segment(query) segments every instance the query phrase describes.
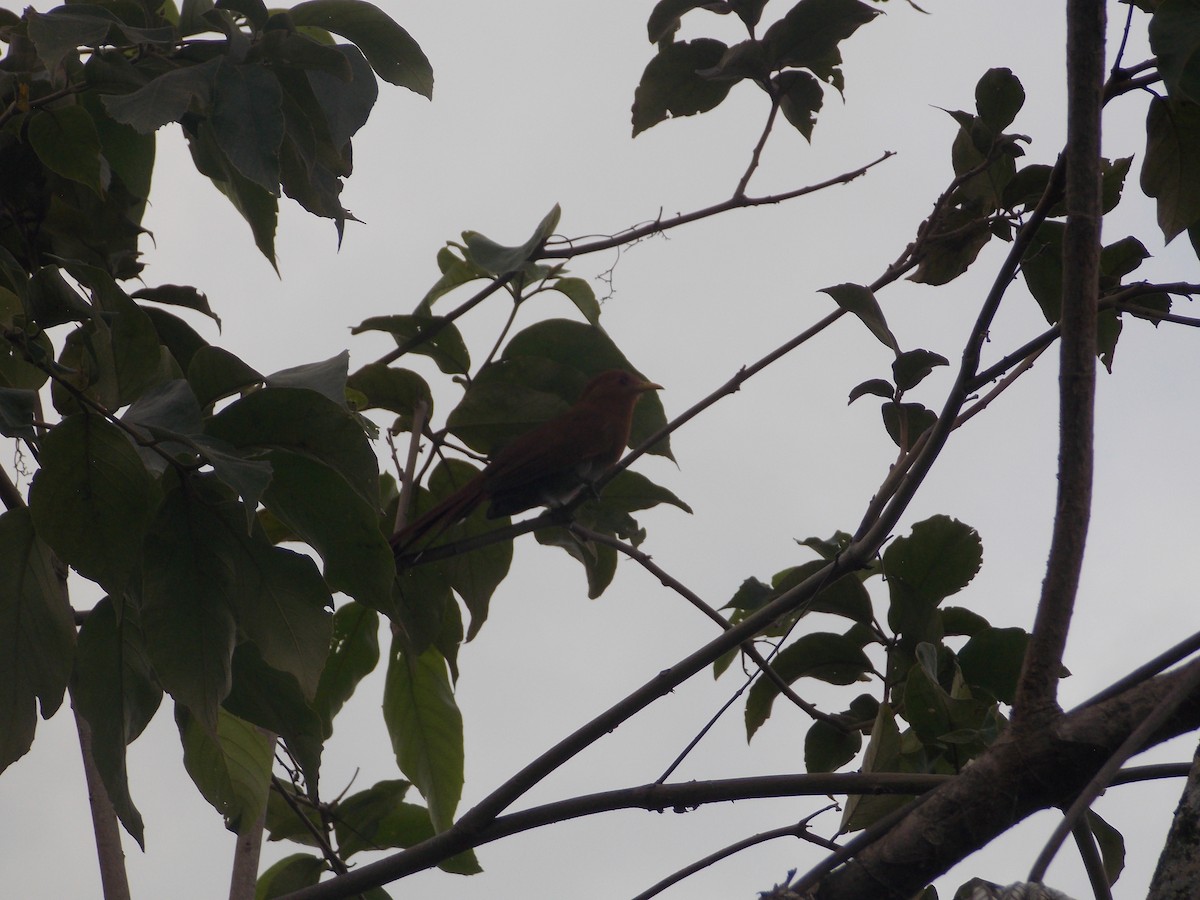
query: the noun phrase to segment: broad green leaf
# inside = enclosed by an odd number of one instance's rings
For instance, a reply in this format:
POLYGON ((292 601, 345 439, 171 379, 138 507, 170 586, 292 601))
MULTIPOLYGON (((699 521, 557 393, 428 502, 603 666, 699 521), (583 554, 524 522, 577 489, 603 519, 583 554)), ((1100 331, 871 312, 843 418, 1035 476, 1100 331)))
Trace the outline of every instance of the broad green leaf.
POLYGON ((4 712, 4 727, 0 729, 0 773, 29 750, 36 726, 36 703, 40 703, 42 718, 49 718, 60 706, 72 668, 75 640, 73 617, 66 595, 55 573, 53 554, 35 532, 29 511, 19 508, 0 514, 0 707, 4 712))
MULTIPOLYGON (((901 771, 901 760, 902 740, 894 712, 889 704, 881 704, 871 731, 861 770, 864 774, 901 771)), ((839 829, 839 833, 848 833, 866 828, 883 816, 908 802, 908 796, 890 796, 852 795, 847 798, 839 829)))
POLYGON ((1189 0, 1163 0, 1156 6, 1148 28, 1150 43, 1169 96, 1173 99, 1200 103, 1200 8, 1189 0))
POLYGON ((409 352, 430 357, 442 372, 449 374, 464 374, 470 369, 470 356, 464 340, 456 326, 451 323, 444 323, 441 317, 400 314, 368 318, 351 330, 352 335, 368 331, 384 331, 393 335, 398 345, 406 345, 434 329, 429 337, 416 342, 409 352))
POLYGON ((862 25, 871 21, 880 13, 858 0, 801 0, 766 31, 763 40, 769 65, 773 70, 789 66, 801 66, 820 70, 832 58, 840 60, 839 43, 849 37, 862 25))
POLYGON ((904 403, 886 402, 880 407, 885 428, 896 445, 906 452, 915 445, 918 438, 936 422, 937 415, 919 403, 904 403))
POLYGON ((214 139, 228 160, 244 177, 258 185, 274 196, 279 197, 279 150, 284 136, 284 118, 282 106, 282 87, 270 71, 254 64, 234 65, 228 63, 218 68, 210 118, 214 139))
POLYGON ((798 70, 787 70, 776 75, 773 80, 777 89, 780 103, 780 110, 789 123, 799 131, 810 143, 817 113, 823 105, 823 90, 816 78, 806 72, 798 70))
POLYGON ((105 597, 89 612, 79 633, 77 657, 71 685, 73 706, 90 725, 93 757, 121 823, 144 851, 143 821, 130 796, 126 760, 126 747, 141 733, 159 707, 162 695, 147 656, 135 606, 124 603, 119 620, 111 598, 105 597))
POLYGON ((445 660, 435 649, 426 649, 417 659, 394 648, 390 656, 384 692, 384 716, 400 770, 425 796, 435 830, 444 831, 451 823, 462 791, 464 759, 462 720, 451 689, 445 660))
POLYGON ((107 185, 107 172, 102 164, 100 139, 93 119, 82 106, 68 106, 49 110, 38 110, 29 120, 28 139, 39 158, 48 169, 68 179, 85 185, 102 197, 107 185))
POLYGON ((1016 689, 1030 635, 1024 629, 1013 627, 1009 628, 987 628, 975 633, 958 654, 958 660, 964 680, 973 687, 980 686, 1001 702, 1010 704, 1014 702, 1016 689))
POLYGON ((692 512, 691 507, 672 492, 654 482, 637 472, 626 468, 605 486, 599 502, 606 507, 627 512, 632 512, 651 508, 664 503, 672 505, 688 513, 692 512))
POLYGON ((855 386, 848 395, 848 405, 863 396, 872 395, 888 399, 895 398, 895 388, 889 381, 882 379, 870 379, 855 386))
POLYGON ((811 773, 834 772, 854 758, 862 747, 862 732, 854 729, 844 732, 822 720, 816 720, 810 727, 805 736, 804 753, 806 770, 811 773))
POLYGON ((437 252, 436 260, 442 275, 429 290, 418 305, 416 313, 422 316, 430 315, 433 302, 456 288, 472 281, 491 277, 487 272, 463 258, 455 251, 460 249, 457 244, 451 243, 437 252))
POLYGON ((1150 101, 1146 124, 1147 146, 1141 173, 1141 186, 1146 195, 1156 199, 1158 222, 1166 241, 1170 241, 1181 232, 1200 221, 1200 104, 1174 102, 1156 98, 1150 101))
POLYGON ((975 91, 976 105, 981 119, 994 134, 998 135, 1011 124, 1024 104, 1025 92, 1020 82, 1009 68, 994 68, 988 70, 978 81, 975 91))
POLYGON ((878 340, 896 353, 900 352, 898 342, 888 326, 882 311, 873 293, 869 288, 859 285, 847 283, 826 288, 821 290, 832 298, 838 306, 856 315, 878 340))
POLYGON ((0 325, 9 332, 9 338, 0 343, 0 386, 18 389, 36 390, 44 384, 49 376, 45 370, 37 366, 30 359, 48 365, 53 358, 54 348, 47 335, 33 324, 26 325, 25 308, 19 296, 0 286, 0 325))
POLYGON ((235 833, 249 827, 264 810, 270 784, 274 742, 258 728, 223 710, 219 711, 215 732, 203 727, 183 706, 176 706, 176 717, 184 753, 184 766, 203 796, 223 817, 227 828, 235 833))
POLYGON ((30 491, 30 509, 40 537, 52 546, 61 559, 114 594, 122 594, 141 555, 141 542, 158 501, 158 490, 132 443, 117 427, 93 415, 70 416, 48 432, 42 443, 41 464, 30 491))
POLYGON ((328 865, 322 858, 306 854, 291 854, 273 864, 258 877, 255 893, 255 900, 271 900, 317 884, 328 870, 328 865))
POLYGON ((728 10, 715 8, 709 0, 659 0, 651 12, 647 22, 648 39, 653 45, 671 37, 678 29, 681 16, 690 10, 707 6, 718 12, 724 12, 728 10))
POLYGON ((353 694, 359 682, 376 667, 380 655, 378 642, 379 616, 375 611, 355 602, 349 602, 339 608, 333 616, 331 645, 314 700, 314 707, 322 718, 326 736, 332 733, 332 720, 353 694))
POLYGON ((170 353, 178 365, 181 373, 186 373, 193 358, 202 349, 210 346, 189 324, 182 319, 164 310, 149 306, 143 306, 141 311, 150 319, 161 343, 170 353))
POLYGON ((646 67, 636 90, 632 111, 633 137, 670 117, 688 116, 707 111, 717 106, 727 95, 734 82, 727 80, 711 80, 699 75, 699 71, 717 66, 727 48, 723 42, 706 38, 700 38, 692 41, 672 43, 662 47, 646 67))
MULTIPOLYGON (((840 616, 862 623, 870 623, 873 617, 873 610, 869 594, 861 581, 853 575, 847 575, 827 584, 798 612, 797 617, 814 612, 822 612, 840 616)), ((824 560, 817 560, 783 570, 772 577, 772 593, 768 599, 772 600, 806 580, 824 567, 824 560)), ((787 625, 782 625, 778 633, 782 634, 787 625)))
POLYGON ((379 504, 377 459, 358 421, 349 411, 315 390, 287 387, 269 387, 251 393, 229 405, 208 422, 207 433, 242 449, 285 449, 323 463, 341 476, 347 485, 373 508, 379 504))
POLYGON ((186 369, 188 380, 202 407, 207 407, 216 401, 262 382, 263 376, 239 358, 223 348, 206 345, 195 350, 186 369))
POLYGON ((36 433, 33 426, 35 410, 37 406, 37 391, 30 389, 0 387, 0 435, 11 438, 36 439, 36 433))
POLYGON ((101 100, 109 116, 116 121, 132 127, 140 134, 148 135, 167 124, 177 121, 195 105, 207 107, 211 102, 219 69, 223 67, 223 57, 216 57, 203 63, 192 64, 163 73, 133 93, 101 95, 101 100))
POLYGON ((296 534, 316 550, 324 562, 324 577, 332 589, 342 591, 373 608, 387 612, 391 610, 391 589, 396 569, 393 554, 378 526, 378 509, 354 490, 343 476, 327 465, 301 453, 285 450, 273 450, 266 456, 273 469, 272 479, 264 496, 265 506, 296 534))
MULTIPOLYGON (((819 632, 804 635, 788 646, 773 659, 772 668, 788 685, 803 677, 810 677, 833 684, 846 685, 862 680, 871 669, 871 663, 859 645, 840 634, 819 632)), ((770 715, 772 705, 780 691, 774 682, 760 675, 755 681, 748 695, 745 710, 745 720, 748 741, 770 715)))
MULTIPOLYGON (((912 281, 935 286, 946 284, 963 274, 977 258, 982 249, 993 236, 988 217, 971 209, 950 209, 938 222, 938 231, 925 239, 917 268, 908 278, 912 281)), ((998 186, 991 181, 990 170, 969 181, 967 187, 983 185, 989 198, 988 202, 997 205, 1001 202, 993 189, 998 186)))
POLYGON ((1062 251, 1065 226, 1060 222, 1044 222, 1038 229, 1022 259, 1021 268, 1027 287, 1041 309, 1048 323, 1053 324, 1057 323, 1061 314, 1062 300, 1062 251))
POLYGON ((341 407, 346 408, 346 387, 348 371, 349 351, 343 351, 334 357, 320 362, 305 364, 283 370, 266 376, 265 381, 268 388, 277 388, 307 389, 321 394, 341 407))
POLYGON ((316 26, 347 38, 358 46, 378 75, 390 83, 407 88, 427 98, 432 98, 433 74, 429 61, 419 46, 405 30, 377 7, 362 0, 308 0, 290 8, 289 12, 296 25, 316 26))
POLYGON ((982 542, 977 532, 971 527, 944 515, 936 515, 914 525, 910 535, 896 538, 887 548, 883 556, 883 566, 891 590, 895 591, 897 583, 921 600, 935 605, 964 588, 975 577, 982 563, 982 542))
POLYGON ((309 796, 319 796, 320 763, 323 750, 324 728, 320 717, 311 707, 295 677, 266 663, 254 643, 242 642, 236 647, 232 660, 232 689, 223 702, 223 710, 276 736, 285 743, 289 754, 299 764, 309 796))
POLYGON ((221 320, 212 309, 205 294, 190 286, 170 284, 164 284, 154 287, 149 287, 136 290, 130 296, 135 299, 144 299, 160 304, 184 307, 199 311, 213 319, 220 329, 221 320))
POLYGON ((589 283, 583 279, 574 277, 560 277, 550 282, 548 287, 565 295, 572 301, 589 324, 598 325, 600 313, 600 306, 589 283))
POLYGON ((581 541, 568 529, 560 527, 539 529, 534 535, 539 544, 559 547, 583 565, 588 585, 588 599, 596 599, 607 589, 615 575, 618 559, 617 551, 608 545, 581 541))
POLYGON ((562 213, 559 205, 555 204, 539 224, 529 239, 519 246, 512 247, 502 245, 477 232, 471 231, 463 232, 463 252, 467 262, 493 275, 500 276, 519 271, 526 263, 531 261, 557 227, 562 213))
POLYGON ((944 356, 924 349, 918 349, 901 353, 892 364, 893 373, 897 387, 904 392, 915 387, 938 366, 948 366, 949 362, 944 356))
POLYGON ((28 35, 33 42, 48 72, 53 73, 66 56, 82 45, 98 45, 107 37, 113 19, 92 15, 71 15, 67 6, 46 14, 39 13, 31 9, 27 11, 28 35))
POLYGON ((162 686, 210 731, 216 730, 218 707, 228 694, 232 683, 231 662, 236 636, 235 610, 238 604, 238 565, 242 553, 235 535, 244 530, 244 515, 236 503, 210 498, 200 479, 191 478, 186 489, 176 489, 167 495, 147 535, 141 603, 142 625, 149 654, 162 686))
POLYGON ((424 404, 426 421, 432 417, 433 409, 432 394, 427 382, 416 373, 406 369, 391 367, 381 363, 371 363, 350 375, 347 381, 348 387, 362 395, 365 401, 360 409, 384 408, 403 416, 409 423, 417 404, 424 404))
POLYGON ((975 612, 962 607, 948 606, 941 609, 942 627, 945 635, 963 635, 972 637, 991 627, 987 619, 975 612))
POLYGON ((316 566, 309 557, 259 541, 247 541, 244 546, 248 557, 238 570, 245 580, 239 592, 238 622, 247 638, 255 644, 264 661, 273 668, 293 676, 308 700, 314 697, 330 646, 332 598, 316 566))

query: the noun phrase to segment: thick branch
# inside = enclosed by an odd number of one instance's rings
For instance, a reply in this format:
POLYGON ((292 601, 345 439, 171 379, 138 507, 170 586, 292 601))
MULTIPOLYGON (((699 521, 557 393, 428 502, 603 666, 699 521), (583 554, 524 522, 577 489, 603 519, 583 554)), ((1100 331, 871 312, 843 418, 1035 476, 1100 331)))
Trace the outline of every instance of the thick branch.
POLYGON ((1058 494, 1047 571, 1013 711, 1013 728, 1019 730, 1039 727, 1058 713, 1057 687, 1082 564, 1091 504, 1100 235, 1103 214, 1100 169, 1100 125, 1103 102, 1105 7, 1103 0, 1070 0, 1068 7, 1068 134, 1065 152, 1067 224, 1064 238, 1063 293, 1060 326, 1060 432, 1058 494))

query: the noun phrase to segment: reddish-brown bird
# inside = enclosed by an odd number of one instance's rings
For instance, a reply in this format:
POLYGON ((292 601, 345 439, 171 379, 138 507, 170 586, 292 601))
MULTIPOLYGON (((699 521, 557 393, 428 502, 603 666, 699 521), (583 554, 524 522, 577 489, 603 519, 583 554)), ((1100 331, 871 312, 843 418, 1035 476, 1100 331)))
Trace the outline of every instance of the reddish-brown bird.
POLYGON ((589 380, 578 401, 565 412, 522 435, 503 448, 484 469, 453 494, 391 537, 390 543, 398 555, 435 528, 449 526, 469 515, 481 502, 490 501, 488 518, 511 515, 538 506, 558 506, 570 500, 583 486, 593 482, 620 458, 628 442, 634 408, 642 393, 661 389, 661 385, 642 380, 624 370, 609 370, 589 380))

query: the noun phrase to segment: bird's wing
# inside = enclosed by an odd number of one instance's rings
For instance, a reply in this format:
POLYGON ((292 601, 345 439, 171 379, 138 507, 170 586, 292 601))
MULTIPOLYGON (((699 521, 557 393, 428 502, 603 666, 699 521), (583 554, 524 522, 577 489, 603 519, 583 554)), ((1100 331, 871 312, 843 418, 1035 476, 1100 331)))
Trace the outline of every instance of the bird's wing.
POLYGON ((577 407, 519 437, 501 451, 485 471, 488 493, 493 494, 521 490, 549 478, 555 478, 598 462, 608 464, 617 459, 624 448, 623 424, 597 409, 577 407))

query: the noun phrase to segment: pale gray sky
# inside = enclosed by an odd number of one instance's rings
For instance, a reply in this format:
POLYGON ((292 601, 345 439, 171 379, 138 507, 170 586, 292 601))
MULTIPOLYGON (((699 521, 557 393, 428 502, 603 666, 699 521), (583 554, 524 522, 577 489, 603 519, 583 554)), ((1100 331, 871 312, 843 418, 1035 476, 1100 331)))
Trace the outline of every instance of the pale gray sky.
MULTIPOLYGON (((265 372, 329 357, 349 347, 355 368, 389 348, 383 336, 350 337, 348 329, 368 316, 409 311, 437 277, 435 251, 467 228, 516 245, 557 201, 565 236, 604 233, 727 198, 744 169, 768 107, 763 96, 742 84, 715 113, 662 124, 630 141, 629 104, 651 50, 643 28, 651 3, 380 2, 421 44, 436 70, 433 103, 388 85, 355 145, 356 169, 342 200, 366 225, 350 225, 340 254, 332 227, 285 205, 278 238, 281 281, 254 250, 245 223, 193 167, 174 128, 161 133, 146 281, 196 284, 224 320, 224 334, 199 318, 198 330, 265 372)), ((1012 129, 1033 136, 1029 159, 1051 163, 1063 138, 1061 9, 1037 0, 924 0, 925 16, 898 0, 845 44, 846 103, 827 95, 811 147, 782 124, 749 191, 768 194, 824 180, 894 150, 898 155, 853 184, 775 207, 730 213, 569 267, 589 279, 616 264, 602 322, 633 363, 667 388, 661 399, 673 416, 833 308, 820 287, 875 279, 900 252, 948 179, 954 120, 935 107, 972 109, 975 80, 990 66, 1012 67, 1029 97, 1012 129)), ((694 517, 668 507, 640 516, 654 560, 717 607, 749 576, 764 577, 809 558, 792 539, 853 529, 894 454, 872 399, 845 404, 854 384, 889 373, 889 352, 849 316, 674 435, 677 465, 645 459, 637 467, 693 504, 694 517)), ((1188 570, 1197 531, 1196 394, 1200 365, 1189 330, 1127 321, 1112 376, 1100 376, 1096 509, 1062 700, 1072 704, 1193 630, 1194 580, 1188 570)), ((711 637, 713 625, 628 562, 603 598, 588 602, 582 572, 561 553, 524 538, 483 633, 462 651, 458 696, 468 729, 465 809, 554 742, 711 637)), ((1055 363, 1050 354, 991 408, 954 437, 900 529, 940 512, 977 527, 984 542, 984 570, 956 600, 1003 626, 1030 626, 1046 553, 1055 484, 1055 363)), ((392 889, 394 897, 454 898, 570 896, 582 900, 631 896, 680 867, 746 835, 795 821, 824 804, 801 798, 711 807, 686 815, 623 812, 545 829, 480 849, 481 877, 422 874, 392 889)), ((0 872, 11 897, 99 897, 83 782, 69 711, 41 725, 31 753, 0 777, 0 872)), ((225 895, 234 840, 185 776, 173 720, 167 707, 130 751, 130 792, 146 819, 147 853, 125 844, 135 897, 204 900, 225 895)), ((701 676, 584 754, 525 798, 521 806, 654 780, 738 683, 701 676)), ((901 345, 936 350, 954 361, 1004 247, 994 241, 967 276, 942 289, 899 283, 879 296, 901 345)), ((800 771, 807 720, 782 706, 747 748, 738 705, 674 776, 683 780, 800 771)), ((383 667, 342 712, 321 775, 326 795, 399 776, 379 713, 383 667)), ((1113 788, 1096 808, 1126 835, 1128 867, 1115 896, 1144 894, 1180 784, 1113 788)), ((820 859, 815 847, 777 841, 714 867, 667 896, 747 897, 820 859)), ((1183 244, 1161 247, 1150 204, 1136 187, 1137 162, 1121 208, 1108 224, 1107 241, 1137 232, 1154 255, 1139 276, 1197 281, 1197 260, 1183 244)), ((1024 878, 1055 817, 1035 818, 939 882, 944 897, 971 874, 1005 883, 1024 878)), ((986 348, 996 359, 1045 327, 1040 313, 1018 283, 1010 293, 986 348)), ((1106 126, 1106 153, 1142 157, 1144 100, 1130 96, 1115 103, 1106 126)), ((485 355, 507 310, 498 302, 463 325, 475 358, 485 355)), ((1079 897, 1088 891, 1074 853, 1063 850, 1049 883, 1079 897)), ((734 24, 697 10, 685 19, 685 34, 737 40, 734 24)), ((549 294, 527 304, 521 321, 574 314, 568 302, 549 294)), ((936 409, 950 377, 943 368, 916 397, 936 409)), ((458 394, 420 358, 446 413, 458 394)), ((817 702, 846 702, 853 694, 804 688, 817 702)), ((1187 741, 1154 758, 1189 760, 1187 741)), ((269 845, 264 866, 294 848, 269 845)), ((827 814, 814 828, 832 833, 837 814, 827 814)), ((766 21, 788 8, 775 0, 766 21)), ((91 602, 76 583, 75 604, 91 602)))

